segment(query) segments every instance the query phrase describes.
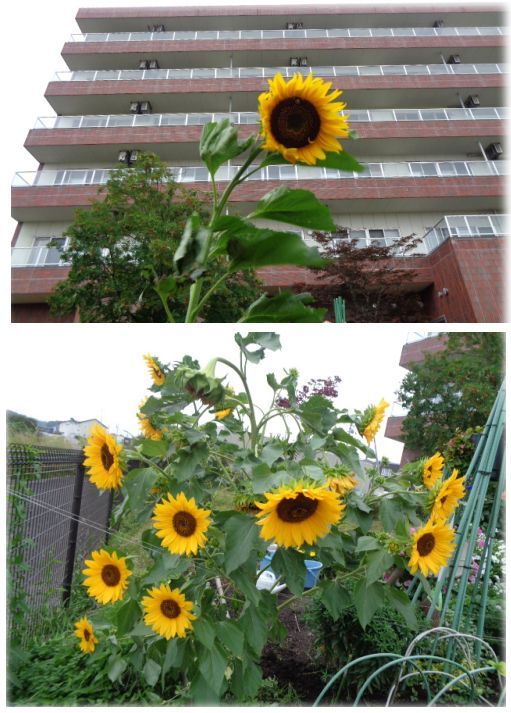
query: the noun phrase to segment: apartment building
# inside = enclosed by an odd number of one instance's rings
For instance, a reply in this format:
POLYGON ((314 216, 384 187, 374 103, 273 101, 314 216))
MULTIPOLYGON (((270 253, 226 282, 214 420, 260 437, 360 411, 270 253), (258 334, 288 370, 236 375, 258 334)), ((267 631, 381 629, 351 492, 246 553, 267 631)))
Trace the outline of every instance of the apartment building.
MULTIPOLYGON (((364 5, 260 7, 83 8, 76 14, 79 31, 65 42, 61 53, 70 71, 56 73, 44 92, 52 112, 36 119, 24 146, 41 163, 38 171, 17 173, 12 188, 12 215, 18 222, 12 249, 12 321, 50 321, 45 299, 69 268, 61 262, 58 248, 46 247, 51 239, 66 243, 66 230, 77 207, 86 207, 121 159, 136 158, 136 151, 153 151, 173 167, 175 178, 198 190, 209 188, 207 170, 199 164, 198 143, 203 123, 229 115, 244 137, 258 130, 257 98, 278 70, 284 75, 310 71, 343 90, 351 125, 361 139, 342 143, 366 166, 363 174, 347 174, 315 167, 269 166, 233 192, 232 201, 241 214, 249 211, 254 202, 283 182, 293 187, 308 187, 331 208, 336 223, 361 245, 391 243, 399 236, 414 234, 422 238, 416 256, 395 256, 398 265, 415 273, 404 288, 420 292, 430 321, 503 322, 505 150, 503 139, 505 121, 503 59, 506 36, 502 6, 439 3, 425 6, 364 5)), ((292 267, 262 269, 261 275, 270 290, 315 280, 309 271, 292 267)), ((236 167, 222 168, 224 181, 236 167)))

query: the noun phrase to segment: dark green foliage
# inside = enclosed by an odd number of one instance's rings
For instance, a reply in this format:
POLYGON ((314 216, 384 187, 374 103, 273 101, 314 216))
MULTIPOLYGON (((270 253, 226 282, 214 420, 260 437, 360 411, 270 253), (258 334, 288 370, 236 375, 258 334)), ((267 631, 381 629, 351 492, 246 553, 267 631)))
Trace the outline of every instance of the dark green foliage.
MULTIPOLYGON (((167 318, 156 288, 172 295, 168 304, 178 322, 185 316, 189 285, 186 279, 174 281, 174 256, 181 240, 186 223, 193 213, 204 222, 208 216, 208 197, 196 194, 174 182, 166 165, 153 154, 141 154, 135 167, 121 168, 110 175, 107 185, 99 189, 100 196, 86 209, 77 210, 75 219, 65 234, 71 238, 70 246, 62 256, 72 264, 68 277, 58 285, 49 301, 52 313, 58 316, 78 309, 81 322, 166 322, 167 318)), ((260 293, 258 282, 250 270, 231 274, 201 315, 208 321, 233 321, 260 293)), ((227 258, 218 257, 204 277, 204 288, 208 289, 226 269, 227 258)))
POLYGON ((402 382, 398 396, 401 403, 408 412, 403 424, 403 431, 406 447, 428 454, 443 450, 457 429, 465 430, 485 423, 503 378, 504 354, 504 339, 502 333, 475 332, 471 333, 449 333, 446 349, 439 353, 427 355, 424 362, 410 365, 408 374, 402 382))

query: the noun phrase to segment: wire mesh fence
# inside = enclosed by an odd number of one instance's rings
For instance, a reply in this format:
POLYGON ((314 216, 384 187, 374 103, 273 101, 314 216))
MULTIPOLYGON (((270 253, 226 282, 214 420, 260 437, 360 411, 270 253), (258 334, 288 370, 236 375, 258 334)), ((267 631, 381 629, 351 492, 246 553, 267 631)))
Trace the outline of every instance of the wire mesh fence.
POLYGON ((24 632, 32 631, 50 608, 69 602, 75 563, 82 563, 86 555, 105 544, 112 505, 112 493, 98 491, 84 476, 83 455, 82 450, 76 450, 12 444, 7 449, 8 534, 9 595, 12 625, 22 617, 24 632))

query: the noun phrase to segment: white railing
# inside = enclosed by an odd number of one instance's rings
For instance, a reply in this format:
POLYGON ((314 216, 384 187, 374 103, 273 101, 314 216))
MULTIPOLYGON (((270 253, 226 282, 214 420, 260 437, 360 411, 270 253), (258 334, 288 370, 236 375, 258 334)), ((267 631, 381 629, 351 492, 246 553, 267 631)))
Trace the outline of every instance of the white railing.
POLYGON ((65 266, 71 263, 62 260, 60 256, 61 252, 59 248, 52 248, 41 246, 34 246, 30 247, 15 247, 11 248, 11 267, 33 267, 56 266, 65 266))
POLYGON ((291 77, 298 72, 305 74, 311 72, 320 77, 359 76, 409 76, 465 74, 504 74, 506 65, 496 63, 454 64, 441 63, 428 65, 369 65, 355 66, 277 67, 264 67, 182 68, 131 70, 132 69, 59 71, 54 74, 55 81, 85 81, 154 80, 225 79, 260 78, 272 78, 278 71, 285 77, 291 77))
MULTIPOLYGON (((363 173, 347 173, 332 169, 311 166, 285 165, 268 166, 251 175, 248 180, 264 181, 277 180, 300 180, 345 179, 427 177, 436 177, 491 176, 508 174, 507 161, 457 161, 423 162, 409 162, 365 163, 363 173)), ((119 169, 111 168, 85 168, 83 169, 45 169, 41 171, 19 172, 14 177, 13 186, 18 187, 34 186, 103 184, 107 182, 110 173, 119 169)), ((169 168, 175 181, 180 182, 208 182, 210 178, 207 168, 200 166, 177 166, 169 168)), ((240 166, 221 166, 216 175, 216 181, 231 181, 240 166)))
POLYGON ((446 216, 442 219, 421 238, 426 247, 427 252, 430 253, 446 240, 450 238, 498 237, 502 237, 508 234, 507 228, 508 216, 504 214, 462 215, 446 216))
POLYGON ((507 34, 507 28, 499 27, 444 27, 440 28, 426 27, 410 28, 351 28, 287 30, 283 29, 271 30, 230 30, 208 31, 171 31, 149 32, 120 32, 71 34, 71 42, 100 42, 131 41, 194 40, 228 40, 291 39, 325 38, 398 37, 473 36, 491 36, 507 34))
MULTIPOLYGON (((203 125, 226 118, 235 125, 257 125, 261 119, 257 112, 216 112, 218 113, 128 114, 38 117, 33 129, 102 128, 172 126, 192 126, 203 125)), ((350 123, 419 121, 484 120, 505 120, 509 112, 503 107, 483 107, 471 109, 461 108, 395 109, 354 110, 339 113, 349 116, 350 123)))

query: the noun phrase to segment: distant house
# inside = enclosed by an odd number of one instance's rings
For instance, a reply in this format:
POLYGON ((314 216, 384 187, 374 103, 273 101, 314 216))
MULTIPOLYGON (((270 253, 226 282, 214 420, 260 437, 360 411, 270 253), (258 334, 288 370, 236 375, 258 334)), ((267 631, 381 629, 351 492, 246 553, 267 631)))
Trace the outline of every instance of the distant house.
POLYGON ((94 425, 99 425, 106 429, 107 427, 97 419, 89 419, 82 421, 78 421, 72 418, 66 421, 37 421, 37 426, 40 431, 50 434, 57 434, 63 436, 70 441, 72 441, 88 437, 94 425))

